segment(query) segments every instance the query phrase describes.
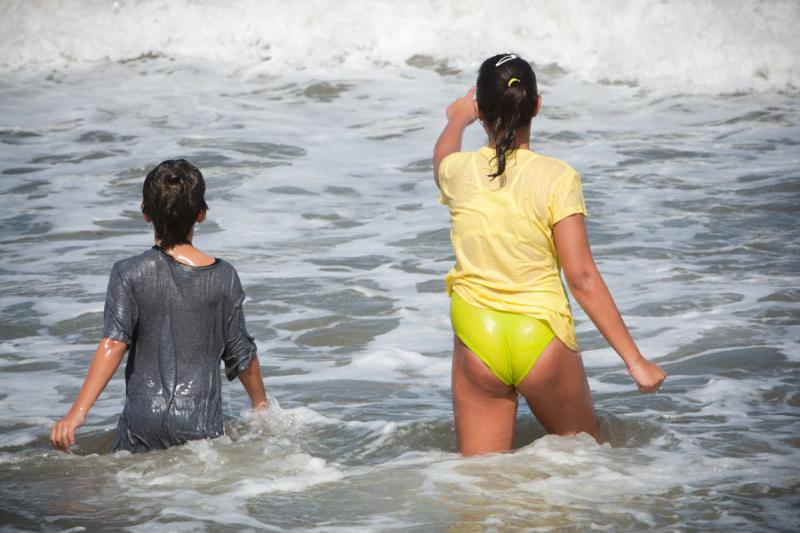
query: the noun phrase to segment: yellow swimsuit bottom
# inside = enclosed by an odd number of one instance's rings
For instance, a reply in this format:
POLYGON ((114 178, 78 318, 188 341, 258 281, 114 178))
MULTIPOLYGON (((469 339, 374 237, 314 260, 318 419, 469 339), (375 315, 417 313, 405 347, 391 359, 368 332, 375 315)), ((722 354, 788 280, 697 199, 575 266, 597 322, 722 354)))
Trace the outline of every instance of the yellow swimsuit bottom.
POLYGON ((545 321, 525 315, 477 307, 467 303, 453 290, 451 297, 451 321, 456 336, 485 363, 498 379, 509 386, 518 386, 531 370, 541 354, 556 335, 545 321))

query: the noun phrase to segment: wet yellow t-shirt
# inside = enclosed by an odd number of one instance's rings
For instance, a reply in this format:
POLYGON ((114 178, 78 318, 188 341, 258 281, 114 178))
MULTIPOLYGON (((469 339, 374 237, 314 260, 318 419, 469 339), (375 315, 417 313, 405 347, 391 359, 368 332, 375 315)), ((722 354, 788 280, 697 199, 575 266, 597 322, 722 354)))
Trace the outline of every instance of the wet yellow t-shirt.
POLYGON ((524 149, 508 154, 505 174, 492 180, 487 176, 497 169, 494 148, 484 147, 476 152, 458 152, 446 156, 439 166, 440 201, 448 206, 451 218, 451 240, 457 262, 446 278, 448 295, 454 291, 470 305, 522 314, 545 320, 563 343, 573 350, 578 350, 570 306, 560 274, 561 270, 552 233, 553 226, 567 216, 586 213, 579 174, 565 162, 524 149))

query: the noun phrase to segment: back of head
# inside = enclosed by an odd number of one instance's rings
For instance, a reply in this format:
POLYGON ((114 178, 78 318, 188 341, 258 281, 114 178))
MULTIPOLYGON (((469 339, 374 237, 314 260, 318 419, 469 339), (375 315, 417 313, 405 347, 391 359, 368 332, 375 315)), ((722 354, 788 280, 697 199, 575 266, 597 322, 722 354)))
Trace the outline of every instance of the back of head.
POLYGON ((156 236, 160 241, 161 248, 170 248, 178 244, 188 244, 190 232, 200 213, 208 209, 204 199, 205 183, 201 172, 185 159, 163 161, 147 174, 143 187, 143 196, 142 211, 153 223, 156 236))
POLYGON ((499 54, 486 59, 480 67, 477 81, 476 95, 477 103, 490 134, 496 143, 496 155, 498 163, 498 171, 490 177, 500 176, 505 170, 507 151, 514 149, 515 130, 529 125, 533 116, 538 97, 538 92, 535 74, 529 63, 515 54, 499 54))

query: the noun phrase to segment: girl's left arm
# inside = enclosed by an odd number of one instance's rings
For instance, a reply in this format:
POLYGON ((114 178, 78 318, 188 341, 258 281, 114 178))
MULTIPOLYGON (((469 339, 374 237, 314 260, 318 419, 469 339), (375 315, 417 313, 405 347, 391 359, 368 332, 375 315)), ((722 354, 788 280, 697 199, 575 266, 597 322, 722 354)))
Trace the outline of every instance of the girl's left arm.
POLYGON ((50 439, 53 446, 58 449, 66 450, 75 443, 75 431, 78 427, 82 426, 89 411, 117 369, 127 349, 127 343, 108 338, 103 338, 96 349, 93 360, 83 384, 69 412, 57 422, 52 425, 50 439))
POLYGON ((472 86, 466 95, 455 100, 447 109, 446 113, 448 121, 437 141, 434 149, 433 164, 434 176, 437 186, 439 185, 439 167, 443 159, 448 155, 461 150, 463 133, 467 126, 476 120, 478 116, 477 107, 474 97, 476 88, 472 86))
POLYGON ((595 264, 589 243, 583 215, 576 214, 567 217, 555 224, 553 231, 557 251, 567 282, 573 295, 604 337, 625 363, 631 376, 635 380, 640 391, 645 392, 655 392, 666 378, 666 373, 657 365, 644 358, 630 334, 602 277, 595 264))

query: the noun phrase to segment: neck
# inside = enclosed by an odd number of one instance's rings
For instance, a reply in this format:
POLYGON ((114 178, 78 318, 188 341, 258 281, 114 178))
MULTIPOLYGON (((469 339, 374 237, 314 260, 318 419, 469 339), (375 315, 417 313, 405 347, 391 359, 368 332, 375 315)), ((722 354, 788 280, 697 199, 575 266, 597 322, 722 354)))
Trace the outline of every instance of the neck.
POLYGON ((155 244, 174 259, 180 263, 190 266, 205 266, 213 264, 215 261, 214 257, 209 256, 197 249, 190 243, 193 236, 193 230, 187 237, 188 243, 175 245, 169 248, 162 248, 160 238, 155 237, 155 244))
POLYGON ((187 243, 176 244, 170 247, 163 247, 161 239, 155 238, 155 245, 165 251, 173 254, 179 251, 186 251, 195 249, 191 242, 187 243))
POLYGON ((163 248, 161 239, 158 236, 154 234, 154 240, 156 245, 161 248, 165 250, 173 251, 177 249, 193 249, 192 241, 193 237, 194 228, 193 226, 189 233, 186 237, 188 243, 184 244, 178 244, 173 246, 169 248, 163 248))

